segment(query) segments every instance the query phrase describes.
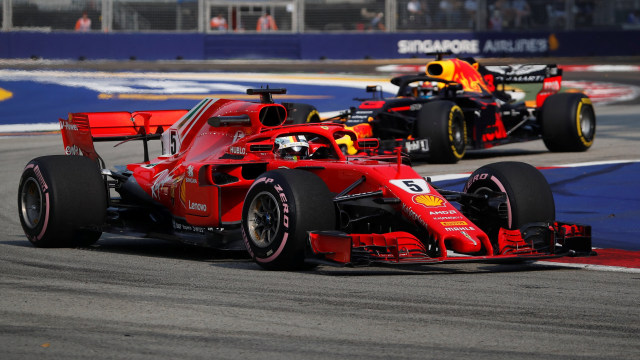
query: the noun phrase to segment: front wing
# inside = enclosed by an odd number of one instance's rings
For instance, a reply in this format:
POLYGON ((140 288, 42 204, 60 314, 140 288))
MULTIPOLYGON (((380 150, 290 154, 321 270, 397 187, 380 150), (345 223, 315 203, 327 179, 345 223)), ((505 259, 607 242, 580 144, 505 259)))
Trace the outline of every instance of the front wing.
POLYGON ((398 265, 431 264, 449 262, 468 262, 530 260, 568 256, 587 256, 596 255, 591 246, 591 227, 587 225, 570 224, 559 222, 551 224, 532 224, 520 230, 511 230, 501 229, 498 237, 497 250, 487 249, 481 254, 459 254, 448 251, 444 239, 432 239, 425 244, 412 234, 405 232, 394 232, 383 234, 351 234, 335 231, 316 231, 308 233, 307 262, 343 266, 367 266, 387 264, 398 265))

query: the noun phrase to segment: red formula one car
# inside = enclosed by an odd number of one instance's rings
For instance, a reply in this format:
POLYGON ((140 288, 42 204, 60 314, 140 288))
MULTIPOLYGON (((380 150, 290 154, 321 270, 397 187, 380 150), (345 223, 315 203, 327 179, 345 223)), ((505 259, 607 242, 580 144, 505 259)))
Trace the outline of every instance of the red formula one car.
POLYGON ((25 166, 18 190, 19 217, 27 237, 37 247, 89 245, 97 241, 103 232, 176 240, 187 243, 226 249, 246 249, 257 263, 268 269, 299 269, 322 263, 349 265, 434 263, 450 261, 486 261, 547 258, 568 255, 588 255, 591 251, 590 226, 556 222, 553 196, 547 183, 539 171, 524 163, 506 162, 487 165, 472 173, 462 193, 439 189, 408 166, 400 151, 390 156, 368 155, 345 157, 335 140, 347 136, 352 138, 361 153, 374 152, 379 142, 374 139, 356 139, 356 135, 341 124, 283 125, 287 118, 286 107, 272 102, 271 95, 284 89, 249 89, 248 94, 260 94, 261 102, 205 99, 191 110, 135 112, 74 113, 60 120, 66 154, 35 158, 25 166), (145 150, 143 162, 128 164, 118 170, 107 169, 94 147, 94 141, 127 141, 142 140, 145 150), (147 144, 150 139, 161 139, 163 154, 155 159, 148 159, 147 144))
MULTIPOLYGON (((432 162, 453 163, 463 158, 467 149, 484 149, 503 144, 541 139, 550 151, 585 151, 591 146, 595 138, 596 116, 590 99, 582 93, 571 92, 559 93, 563 72, 554 65, 483 66, 471 59, 443 59, 443 54, 438 54, 437 60, 427 63, 425 73, 395 77, 390 81, 398 87, 397 96, 385 99, 375 86, 366 87, 373 97, 361 100, 359 106, 339 116, 343 122, 361 136, 381 138, 383 148, 392 149, 399 145, 410 155, 427 156, 432 162), (518 98, 513 95, 523 95, 522 87, 534 87, 539 84, 535 99, 518 98)), ((350 154, 355 152, 346 138, 340 142, 350 154)))

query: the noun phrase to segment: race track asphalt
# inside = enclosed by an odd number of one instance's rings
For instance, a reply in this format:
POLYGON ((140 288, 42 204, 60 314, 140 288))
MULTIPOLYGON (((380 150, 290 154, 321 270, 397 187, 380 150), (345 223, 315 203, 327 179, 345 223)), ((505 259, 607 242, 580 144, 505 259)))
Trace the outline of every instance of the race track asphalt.
MULTIPOLYGON (((40 155, 63 153, 59 134, 4 137, 0 141, 0 227, 0 346, 2 359, 213 359, 432 359, 455 358, 500 359, 640 359, 640 285, 640 273, 578 269, 546 264, 463 264, 402 268, 341 268, 323 267, 307 272, 265 272, 241 253, 209 251, 161 241, 106 235, 93 247, 70 249, 40 249, 32 247, 24 237, 17 215, 17 188, 21 170, 30 159, 40 155)), ((415 164, 422 176, 469 172, 487 162, 515 160, 543 166, 591 161, 638 160, 640 153, 639 105, 631 104, 597 107, 598 123, 597 141, 587 153, 548 153, 541 142, 517 144, 476 152, 456 165, 415 164)), ((120 164, 139 159, 129 155, 141 153, 134 143, 113 149, 111 144, 99 144, 98 151, 105 156, 108 164, 120 164)))

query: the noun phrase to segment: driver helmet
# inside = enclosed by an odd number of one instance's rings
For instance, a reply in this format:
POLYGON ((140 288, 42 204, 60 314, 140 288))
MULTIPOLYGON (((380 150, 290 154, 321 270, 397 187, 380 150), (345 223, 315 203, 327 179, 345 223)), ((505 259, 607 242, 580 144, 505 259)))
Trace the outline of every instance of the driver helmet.
POLYGON ((276 148, 276 154, 280 157, 284 159, 290 159, 297 160, 307 158, 309 150, 309 145, 304 135, 290 135, 276 138, 275 142, 276 148))
POLYGON ((425 81, 416 86, 413 90, 414 92, 414 97, 419 98, 428 98, 432 96, 435 89, 434 85, 431 82, 425 81))

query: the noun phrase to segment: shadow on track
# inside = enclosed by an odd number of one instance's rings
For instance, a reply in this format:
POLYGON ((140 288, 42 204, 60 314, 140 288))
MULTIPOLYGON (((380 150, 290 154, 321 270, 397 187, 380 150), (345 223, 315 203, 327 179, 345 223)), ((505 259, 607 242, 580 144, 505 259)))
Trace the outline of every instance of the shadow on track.
POLYGON ((549 151, 545 150, 535 150, 517 149, 513 149, 491 148, 493 149, 477 150, 468 150, 465 155, 465 159, 488 159, 498 157, 509 157, 516 156, 535 155, 549 153, 549 151))
MULTIPOLYGON (((154 239, 119 237, 105 234, 96 244, 83 247, 77 247, 73 250, 92 251, 140 256, 209 262, 230 261, 251 261, 249 256, 245 251, 235 250, 222 250, 193 246, 176 242, 154 239)), ((16 240, 0 241, 0 244, 23 247, 33 247, 28 240, 16 236, 16 240)))
MULTIPOLYGON (((200 247, 165 240, 119 237, 107 235, 91 246, 67 249, 71 251, 92 251, 97 252, 192 261, 208 263, 215 267, 250 270, 278 273, 278 271, 272 271, 264 270, 252 260, 247 252, 239 250, 223 250, 200 247)), ((337 267, 321 265, 315 269, 295 272, 300 274, 304 274, 337 277, 401 276, 418 275, 451 275, 524 272, 566 269, 561 266, 542 265, 527 261, 516 263, 491 264, 483 263, 468 263, 425 265, 354 267, 337 267)), ((21 247, 32 247, 28 240, 17 240, 0 241, 0 244, 21 247)))

